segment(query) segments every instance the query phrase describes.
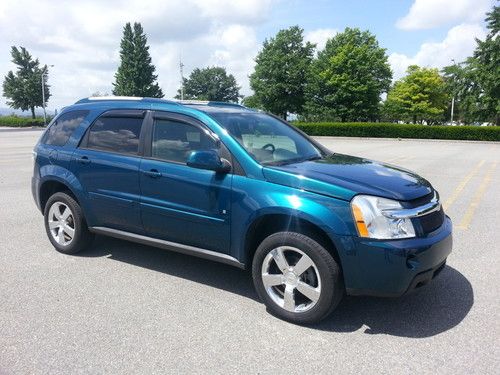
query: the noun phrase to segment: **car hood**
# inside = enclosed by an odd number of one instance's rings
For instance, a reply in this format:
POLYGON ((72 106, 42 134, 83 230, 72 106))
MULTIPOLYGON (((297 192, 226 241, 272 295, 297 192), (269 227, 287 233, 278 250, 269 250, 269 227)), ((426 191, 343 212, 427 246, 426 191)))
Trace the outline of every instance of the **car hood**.
POLYGON ((331 154, 333 155, 318 160, 301 162, 279 166, 269 166, 264 168, 263 172, 265 177, 271 182, 298 188, 305 190, 349 200, 356 194, 367 194, 405 201, 415 199, 427 195, 433 191, 432 187, 428 181, 411 171, 392 165, 367 159, 341 154, 331 154))

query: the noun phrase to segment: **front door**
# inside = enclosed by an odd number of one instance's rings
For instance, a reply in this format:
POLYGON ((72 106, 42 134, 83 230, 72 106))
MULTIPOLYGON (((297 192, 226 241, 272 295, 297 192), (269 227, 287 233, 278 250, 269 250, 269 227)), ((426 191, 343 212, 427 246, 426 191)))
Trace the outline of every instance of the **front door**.
POLYGON ((145 156, 141 161, 140 172, 140 184, 142 195, 140 204, 142 220, 146 233, 151 236, 169 241, 224 253, 228 253, 230 244, 230 205, 232 173, 223 174, 208 170, 196 169, 186 165, 187 158, 191 151, 214 149, 220 151, 224 147, 210 132, 204 125, 186 116, 156 112, 151 120, 149 134, 146 139, 145 156))

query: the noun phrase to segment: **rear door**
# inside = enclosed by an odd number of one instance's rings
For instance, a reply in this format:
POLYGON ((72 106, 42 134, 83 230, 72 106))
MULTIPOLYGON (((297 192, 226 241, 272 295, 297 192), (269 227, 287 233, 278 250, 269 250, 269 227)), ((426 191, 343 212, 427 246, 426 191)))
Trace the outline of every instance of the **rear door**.
POLYGON ((88 206, 87 219, 90 226, 103 226, 138 233, 142 233, 139 204, 140 197, 139 176, 139 170, 142 150, 141 141, 143 125, 146 112, 142 110, 112 110, 101 115, 88 129, 80 145, 73 154, 72 166, 73 172, 81 184, 88 197, 88 206))
POLYGON ((221 142, 217 140, 203 124, 187 116, 156 111, 149 125, 148 135, 145 141, 145 154, 141 163, 140 184, 142 192, 141 209, 143 224, 146 232, 151 236, 169 241, 225 253, 229 253, 230 237, 230 206, 232 173, 223 174, 208 170, 196 169, 186 165, 187 158, 191 151, 200 150, 215 149, 223 156, 227 156, 228 151, 221 142))

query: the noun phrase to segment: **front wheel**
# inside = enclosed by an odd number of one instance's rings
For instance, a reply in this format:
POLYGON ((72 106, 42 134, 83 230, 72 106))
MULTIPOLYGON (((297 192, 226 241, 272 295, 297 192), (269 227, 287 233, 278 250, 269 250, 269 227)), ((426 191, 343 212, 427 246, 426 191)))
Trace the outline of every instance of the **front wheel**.
POLYGON ((256 251, 253 261, 252 272, 254 284, 257 292, 271 313, 283 319, 300 324, 308 324, 317 322, 329 315, 339 303, 343 295, 344 291, 340 269, 337 263, 330 253, 314 239, 302 234, 293 232, 281 232, 270 235, 262 242, 256 251))

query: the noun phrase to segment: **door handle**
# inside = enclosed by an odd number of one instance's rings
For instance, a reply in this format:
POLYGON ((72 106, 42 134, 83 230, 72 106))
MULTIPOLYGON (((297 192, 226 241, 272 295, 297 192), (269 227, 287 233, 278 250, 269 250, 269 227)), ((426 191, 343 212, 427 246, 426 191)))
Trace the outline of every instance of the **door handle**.
POLYGON ((86 156, 82 156, 81 158, 77 159, 77 162, 81 164, 89 164, 91 162, 89 158, 86 156))
POLYGON ((157 170, 156 169, 152 169, 149 171, 144 171, 143 173, 148 176, 152 178, 157 178, 161 177, 162 174, 157 170))

